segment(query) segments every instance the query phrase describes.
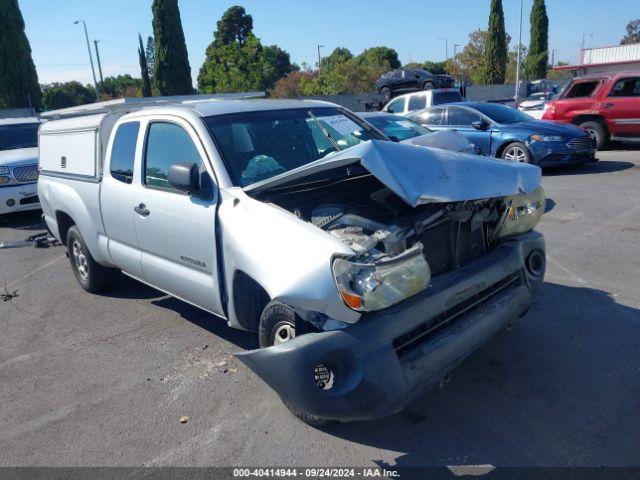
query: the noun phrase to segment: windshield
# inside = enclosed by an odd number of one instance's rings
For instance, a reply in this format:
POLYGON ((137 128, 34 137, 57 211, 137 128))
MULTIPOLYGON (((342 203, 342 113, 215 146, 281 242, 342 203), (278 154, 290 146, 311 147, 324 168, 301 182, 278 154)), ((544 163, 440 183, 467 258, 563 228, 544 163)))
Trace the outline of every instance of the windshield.
POLYGON ((525 122, 532 120, 532 117, 513 108, 498 104, 484 103, 486 104, 477 104, 472 107, 482 113, 498 124, 513 124, 525 122))
POLYGON ((423 127, 411 120, 399 116, 391 115, 385 115, 383 116, 377 116, 367 117, 366 120, 371 124, 380 130, 388 137, 393 140, 402 141, 432 132, 427 128, 423 127))
POLYGON ((40 123, 31 123, 27 124, 22 124, 6 125, 0 126, 0 150, 7 150, 16 149, 37 147, 37 134, 40 123))
POLYGON ((311 108, 246 112, 208 117, 204 120, 220 151, 232 181, 237 186, 246 186, 313 162, 335 152, 371 139, 386 140, 364 123, 358 123, 337 108, 311 108))

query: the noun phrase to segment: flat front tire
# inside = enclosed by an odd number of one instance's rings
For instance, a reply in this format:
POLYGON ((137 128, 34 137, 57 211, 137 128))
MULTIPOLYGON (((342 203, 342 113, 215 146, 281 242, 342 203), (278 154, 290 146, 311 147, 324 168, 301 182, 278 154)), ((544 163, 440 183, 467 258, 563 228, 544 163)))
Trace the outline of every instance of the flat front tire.
MULTIPOLYGON (((278 301, 271 301, 264 309, 260 318, 259 329, 259 341, 260 347, 265 348, 284 343, 296 337, 296 330, 295 313, 291 307, 278 301)), ((318 428, 330 423, 330 420, 320 417, 302 412, 287 403, 283 400, 283 402, 294 416, 310 426, 318 428)), ((287 372, 282 372, 284 376, 287 372)))
POLYGON ((66 242, 68 250, 68 254, 72 270, 78 282, 83 289, 89 292, 94 293, 104 289, 109 284, 113 277, 113 270, 99 264, 94 260, 89 251, 84 240, 77 227, 75 225, 68 229, 66 242))

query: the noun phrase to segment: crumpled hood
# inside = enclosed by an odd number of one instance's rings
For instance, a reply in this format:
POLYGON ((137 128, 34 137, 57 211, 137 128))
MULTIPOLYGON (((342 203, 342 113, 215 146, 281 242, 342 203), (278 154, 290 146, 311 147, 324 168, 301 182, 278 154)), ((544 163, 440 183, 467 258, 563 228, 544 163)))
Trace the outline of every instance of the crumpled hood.
POLYGON ((434 203, 474 200, 499 197, 531 192, 541 186, 541 169, 536 166, 474 155, 465 154, 427 147, 422 148, 389 141, 371 140, 328 156, 320 160, 244 188, 245 191, 260 191, 336 167, 359 162, 380 181, 411 206, 434 203))
POLYGON ((38 164, 38 147, 26 148, 0 151, 0 166, 16 166, 38 164))
POLYGON ((474 145, 468 139, 458 132, 445 130, 441 130, 432 132, 422 135, 401 141, 400 143, 411 145, 444 149, 456 152, 473 153, 474 149, 474 145))

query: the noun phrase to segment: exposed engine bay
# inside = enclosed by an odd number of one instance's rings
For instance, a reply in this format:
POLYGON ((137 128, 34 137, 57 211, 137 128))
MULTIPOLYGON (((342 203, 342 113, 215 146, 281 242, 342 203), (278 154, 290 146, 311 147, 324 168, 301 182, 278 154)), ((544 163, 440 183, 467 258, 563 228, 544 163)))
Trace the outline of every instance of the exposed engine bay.
POLYGON ((489 252, 493 248, 495 234, 504 219, 508 209, 503 198, 424 205, 412 208, 369 173, 350 177, 316 182, 307 182, 303 185, 283 187, 267 192, 265 200, 275 203, 307 221, 326 231, 353 249, 356 256, 352 261, 369 264, 391 260, 414 248, 421 249, 432 275, 444 273, 463 265, 489 252))

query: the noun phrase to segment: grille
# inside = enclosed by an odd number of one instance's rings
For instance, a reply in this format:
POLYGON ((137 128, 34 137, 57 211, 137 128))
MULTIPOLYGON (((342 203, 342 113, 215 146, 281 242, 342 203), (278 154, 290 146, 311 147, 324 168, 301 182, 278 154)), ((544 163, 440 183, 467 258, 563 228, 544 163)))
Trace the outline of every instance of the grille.
POLYGON ((507 289, 515 287, 522 284, 522 272, 518 271, 508 276, 496 283, 473 295, 465 300, 450 308, 434 318, 410 331, 396 338, 393 343, 394 348, 397 354, 400 358, 407 354, 414 348, 432 338, 445 329, 450 327, 478 309, 488 302, 497 294, 507 289))
POLYGON ((595 141, 592 137, 587 135, 582 137, 571 139, 566 145, 570 148, 581 150, 587 150, 595 148, 595 141))
POLYGON ((13 175, 16 181, 22 183, 33 182, 37 181, 38 177, 38 165, 28 165, 26 166, 19 166, 13 168, 13 175))

